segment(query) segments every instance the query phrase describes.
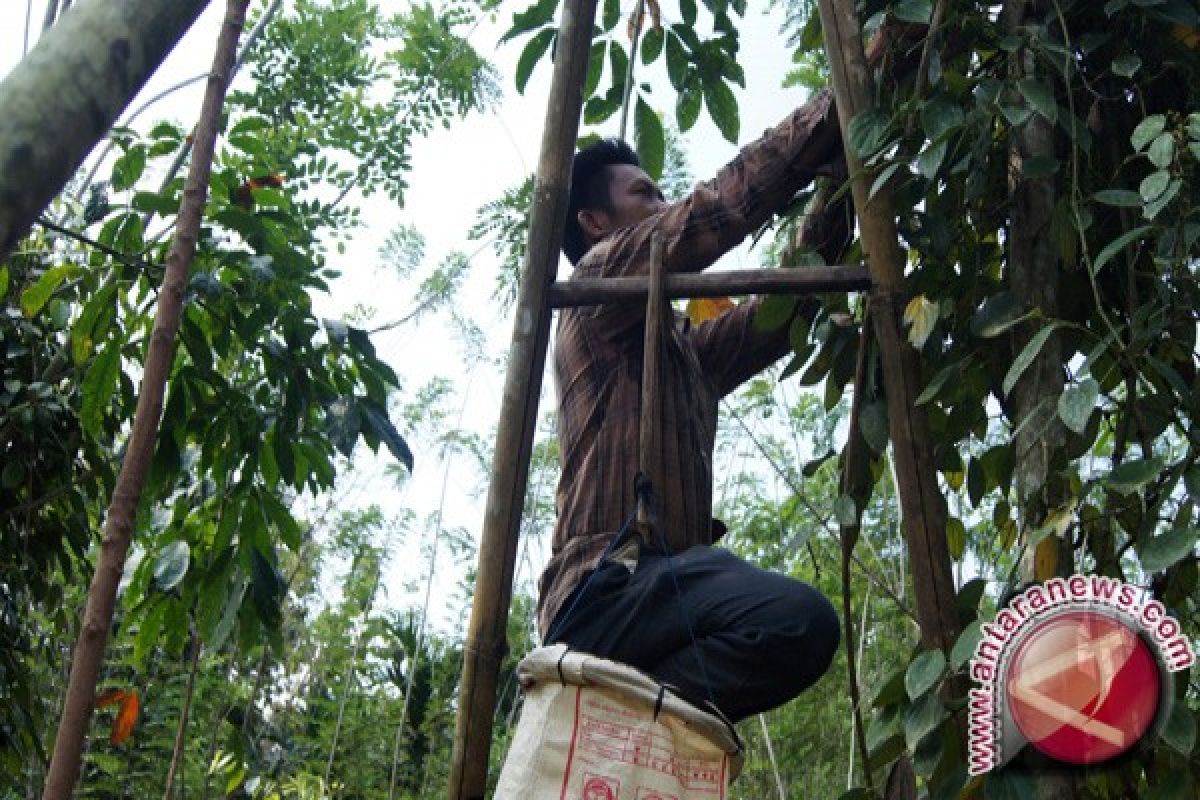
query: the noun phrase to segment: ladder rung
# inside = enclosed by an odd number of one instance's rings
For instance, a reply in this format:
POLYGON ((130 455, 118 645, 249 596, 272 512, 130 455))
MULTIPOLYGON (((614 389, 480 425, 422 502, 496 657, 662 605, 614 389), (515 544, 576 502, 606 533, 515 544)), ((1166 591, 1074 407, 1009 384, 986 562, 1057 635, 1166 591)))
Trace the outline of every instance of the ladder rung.
MULTIPOLYGON (((846 266, 762 269, 696 273, 673 273, 665 276, 665 293, 668 298, 733 296, 751 294, 809 294, 829 292, 866 290, 870 288, 869 272, 865 266, 846 266)), ((646 299, 650 277, 640 275, 614 278, 583 278, 556 282, 548 289, 548 301, 552 308, 576 307, 625 300, 646 299)))

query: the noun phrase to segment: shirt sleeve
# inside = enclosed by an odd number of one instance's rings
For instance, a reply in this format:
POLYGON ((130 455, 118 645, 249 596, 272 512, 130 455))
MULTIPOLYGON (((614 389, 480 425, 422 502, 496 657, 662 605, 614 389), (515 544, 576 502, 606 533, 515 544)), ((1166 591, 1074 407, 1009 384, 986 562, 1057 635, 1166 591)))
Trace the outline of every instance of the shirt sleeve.
POLYGON ((775 329, 759 330, 752 322, 763 298, 754 297, 721 315, 692 328, 690 334, 702 367, 713 383, 720 396, 726 395, 792 351, 789 333, 793 320, 798 316, 813 317, 816 304, 812 298, 798 298, 796 310, 786 323, 775 329))
MULTIPOLYGON (((712 179, 698 185, 688 197, 633 226, 616 231, 591 248, 578 265, 574 277, 612 277, 648 274, 651 236, 658 232, 663 238, 668 272, 700 271, 707 268, 788 204, 796 192, 811 181, 816 169, 836 158, 840 150, 840 135, 831 93, 825 89, 754 143, 748 145, 712 179)), ((645 305, 634 301, 593 306, 585 311, 606 335, 617 335, 642 322, 645 305)))

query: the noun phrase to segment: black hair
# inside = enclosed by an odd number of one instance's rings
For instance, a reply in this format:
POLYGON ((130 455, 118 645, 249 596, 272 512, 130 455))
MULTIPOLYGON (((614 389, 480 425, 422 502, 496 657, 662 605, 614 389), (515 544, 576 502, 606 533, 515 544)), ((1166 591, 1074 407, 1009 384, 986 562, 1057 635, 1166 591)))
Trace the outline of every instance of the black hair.
POLYGON ((570 262, 576 265, 589 248, 577 216, 582 209, 612 210, 612 203, 607 174, 607 167, 617 165, 641 166, 638 156, 628 143, 616 138, 598 139, 575 154, 572 165, 571 185, 562 249, 570 262))

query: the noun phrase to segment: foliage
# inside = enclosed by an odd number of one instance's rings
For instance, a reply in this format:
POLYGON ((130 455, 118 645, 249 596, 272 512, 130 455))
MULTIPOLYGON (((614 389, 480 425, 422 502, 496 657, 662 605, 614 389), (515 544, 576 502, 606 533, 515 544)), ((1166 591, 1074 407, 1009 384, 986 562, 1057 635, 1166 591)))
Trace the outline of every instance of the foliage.
MULTIPOLYGON (((366 330, 314 316, 310 292, 325 291, 334 276, 326 248, 354 227, 358 210, 342 202, 352 187, 401 199, 413 138, 495 100, 493 70, 458 31, 473 25, 480 10, 472 4, 419 5, 389 20, 362 0, 337 0, 328 4, 302 2, 272 21, 248 62, 254 88, 232 94, 225 108, 228 126, 216 160, 156 448, 136 526, 133 556, 122 589, 113 653, 120 653, 124 686, 154 683, 156 664, 200 645, 211 655, 284 648, 283 616, 290 585, 284 565, 307 550, 311 533, 292 509, 297 496, 327 492, 358 442, 387 450, 410 470, 414 456, 387 411, 400 378, 377 354, 366 330), (378 56, 381 45, 400 41, 401 50, 378 56), (387 103, 371 100, 386 88, 387 103)), ((113 132, 121 151, 107 180, 90 187, 85 208, 62 210, 64 226, 46 221, 0 269, 0 370, 0 444, 4 465, 0 478, 0 709, 0 774, 38 780, 57 698, 42 695, 43 663, 65 662, 94 544, 123 451, 171 228, 183 182, 172 174, 156 189, 154 174, 188 147, 183 130, 164 121, 144 135, 128 129, 113 132)), ((432 301, 443 302, 461 280, 461 265, 451 264, 426 287, 432 301)), ((176 713, 142 689, 142 727, 176 713)), ((151 760, 156 765, 170 761, 170 735, 164 749, 151 760)), ((112 767, 126 777, 135 766, 112 767)), ((103 758, 87 768, 104 772, 103 758)))

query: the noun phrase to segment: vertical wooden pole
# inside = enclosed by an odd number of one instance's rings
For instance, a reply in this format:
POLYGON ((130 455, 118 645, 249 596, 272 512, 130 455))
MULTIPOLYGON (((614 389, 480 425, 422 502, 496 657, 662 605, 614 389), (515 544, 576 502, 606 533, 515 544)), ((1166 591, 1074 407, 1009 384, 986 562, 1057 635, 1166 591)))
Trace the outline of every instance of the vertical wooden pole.
POLYGON ((861 30, 853 0, 817 0, 838 110, 862 243, 873 282, 872 317, 882 360, 890 429, 906 540, 909 550, 921 637, 924 647, 948 650, 958 637, 959 627, 954 605, 955 592, 945 534, 946 511, 937 481, 927 418, 923 410, 914 404, 920 389, 920 373, 915 351, 908 345, 901 322, 905 257, 899 246, 895 222, 895 202, 886 183, 872 198, 870 192, 876 171, 864 168, 849 142, 848 131, 850 120, 873 107, 873 83, 864 51, 861 30))
POLYGON ((545 295, 555 274, 565 221, 572 158, 577 134, 597 0, 567 0, 562 6, 562 17, 555 49, 555 60, 532 207, 526 262, 521 281, 479 553, 474 597, 468 627, 459 692, 459 704, 448 791, 449 800, 482 800, 485 791, 499 668, 506 649, 506 628, 517 549, 519 524, 526 488, 552 313, 545 295))
MULTIPOLYGON (((657 493, 662 489, 661 429, 663 414, 661 406, 662 360, 664 343, 670 321, 664 288, 665 278, 665 259, 661 234, 655 233, 651 237, 649 278, 644 335, 643 366, 639 428, 639 470, 657 493)), ((638 527, 646 541, 651 541, 658 522, 657 509, 639 497, 637 520, 638 527)))

